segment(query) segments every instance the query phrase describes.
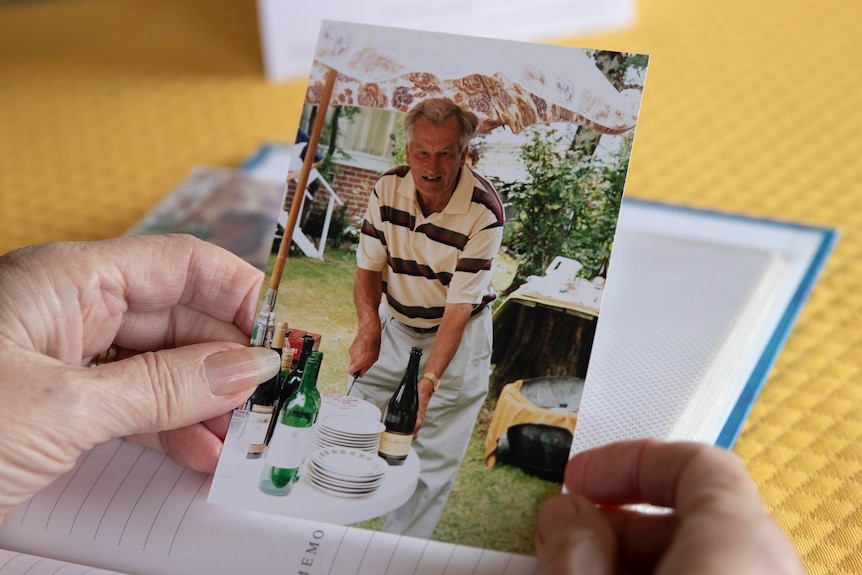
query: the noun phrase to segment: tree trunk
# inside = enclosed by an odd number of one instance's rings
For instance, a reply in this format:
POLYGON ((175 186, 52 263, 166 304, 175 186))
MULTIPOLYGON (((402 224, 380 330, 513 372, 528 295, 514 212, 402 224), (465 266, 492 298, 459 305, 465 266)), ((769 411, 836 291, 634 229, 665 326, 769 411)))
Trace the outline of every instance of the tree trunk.
POLYGON ((343 106, 334 106, 330 127, 330 134, 327 155, 333 156, 336 150, 336 143, 339 127, 339 120, 343 106))
MULTIPOLYGON (((625 89, 625 77, 628 66, 624 53, 609 51, 598 51, 595 57, 595 65, 618 91, 625 89)), ((593 155, 601 137, 600 133, 591 129, 579 126, 570 147, 571 151, 584 157, 593 155)))
POLYGON ((507 300, 494 316, 494 341, 492 355, 493 369, 490 386, 492 397, 497 397, 505 384, 521 379, 549 376, 585 377, 596 329, 597 318, 560 307, 527 301, 507 300))
POLYGON ((598 146, 602 133, 579 125, 577 129, 576 134, 569 149, 576 155, 576 158, 592 156, 598 146))

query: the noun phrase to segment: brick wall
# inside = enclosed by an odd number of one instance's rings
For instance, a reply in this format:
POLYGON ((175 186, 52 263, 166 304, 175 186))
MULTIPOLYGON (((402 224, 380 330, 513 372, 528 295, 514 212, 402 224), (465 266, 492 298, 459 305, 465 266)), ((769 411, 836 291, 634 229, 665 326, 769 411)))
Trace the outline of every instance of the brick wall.
MULTIPOLYGON (((381 175, 379 171, 342 164, 337 164, 337 175, 330 184, 338 195, 348 206, 348 216, 351 223, 357 223, 363 216, 367 207, 369 197, 375 183, 381 175)), ((313 210, 317 212, 325 212, 328 199, 328 195, 322 186, 316 195, 313 210)), ((287 206, 292 201, 296 186, 295 182, 290 181, 288 188, 287 206)))

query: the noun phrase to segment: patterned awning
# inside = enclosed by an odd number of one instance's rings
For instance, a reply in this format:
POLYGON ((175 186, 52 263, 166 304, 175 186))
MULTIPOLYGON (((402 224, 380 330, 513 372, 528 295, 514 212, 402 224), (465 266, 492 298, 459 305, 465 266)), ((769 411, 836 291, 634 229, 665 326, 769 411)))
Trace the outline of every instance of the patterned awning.
POLYGON ((447 97, 473 111, 480 119, 480 132, 487 132, 504 124, 517 134, 527 126, 539 123, 572 122, 611 134, 620 134, 635 127, 640 99, 639 90, 617 91, 582 49, 399 29, 340 22, 325 21, 322 26, 306 97, 306 103, 319 104, 328 68, 338 71, 330 104, 370 107, 406 111, 420 100, 429 97, 447 97))

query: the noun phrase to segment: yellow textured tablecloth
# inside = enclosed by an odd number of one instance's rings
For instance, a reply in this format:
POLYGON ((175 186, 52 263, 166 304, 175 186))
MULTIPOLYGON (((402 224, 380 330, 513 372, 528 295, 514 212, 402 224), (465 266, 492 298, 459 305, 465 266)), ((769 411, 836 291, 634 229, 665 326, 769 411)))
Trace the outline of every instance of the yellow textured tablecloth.
MULTIPOLYGON (((862 573, 862 387, 859 380, 862 363, 862 71, 862 3, 851 0, 641 0, 637 26, 622 32, 561 40, 569 44, 648 53, 652 56, 627 191, 633 196, 840 227, 842 237, 771 374, 734 449, 747 463, 777 521, 788 531, 812 573, 862 573)), ((235 166, 264 140, 292 141, 305 82, 271 85, 263 81, 254 2, 173 0, 56 0, 0 3, 0 252, 35 241, 100 239, 123 232, 182 179, 194 164, 235 166)))

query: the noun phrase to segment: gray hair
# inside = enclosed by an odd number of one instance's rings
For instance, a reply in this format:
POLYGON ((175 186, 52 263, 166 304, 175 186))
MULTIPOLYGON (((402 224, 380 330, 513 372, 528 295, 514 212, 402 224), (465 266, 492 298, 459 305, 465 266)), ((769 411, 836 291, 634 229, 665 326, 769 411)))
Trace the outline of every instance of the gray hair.
POLYGON ((460 147, 461 151, 467 147, 475 134, 478 126, 478 119, 476 115, 469 111, 462 108, 447 98, 430 98, 420 102, 408 111, 405 121, 405 128, 407 144, 409 146, 412 140, 412 127, 419 118, 423 117, 435 126, 440 126, 452 117, 457 117, 461 128, 460 147))

